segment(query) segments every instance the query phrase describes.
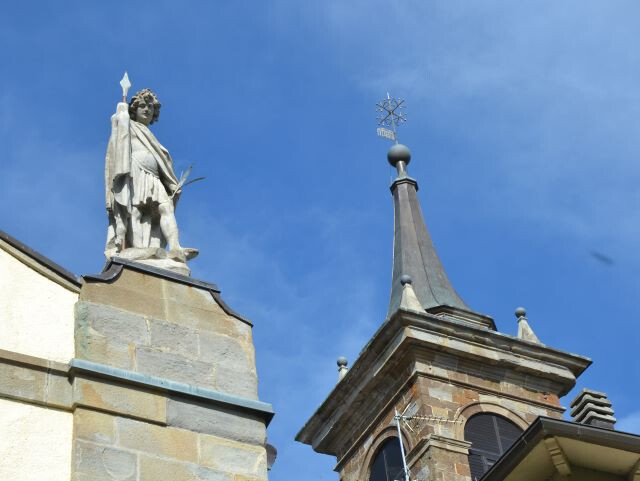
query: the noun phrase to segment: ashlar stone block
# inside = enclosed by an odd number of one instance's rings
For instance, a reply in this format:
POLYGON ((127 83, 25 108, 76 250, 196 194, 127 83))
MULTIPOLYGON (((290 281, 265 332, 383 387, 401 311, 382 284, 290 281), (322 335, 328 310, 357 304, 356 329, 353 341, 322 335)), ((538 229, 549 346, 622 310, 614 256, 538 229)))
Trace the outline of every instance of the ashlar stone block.
POLYGON ((235 441, 264 447, 266 440, 266 431, 264 420, 217 405, 206 404, 175 395, 167 400, 167 425, 187 429, 193 431, 223 437, 235 441))
POLYGON ((82 441, 75 441, 75 468, 74 472, 76 481, 92 480, 93 481, 137 481, 137 459, 135 453, 128 451, 93 443, 82 441))
POLYGON ((160 426, 140 421, 124 418, 116 418, 117 445, 122 448, 138 451, 186 462, 198 463, 198 434, 187 430, 160 426))
POLYGON ((215 389, 214 364, 188 358, 181 355, 162 351, 154 348, 141 347, 136 349, 136 363, 138 372, 152 376, 159 377, 196 386, 205 387, 215 389))
POLYGON ((84 406, 106 411, 163 423, 166 421, 166 398, 163 394, 137 389, 103 380, 92 380, 80 378, 76 378, 74 384, 74 401, 76 405, 84 406))
POLYGON ((181 481, 234 481, 233 474, 220 471, 204 467, 197 464, 171 461, 153 456, 140 455, 140 473, 138 481, 158 481, 162 480, 181 481))
POLYGON ((114 418, 112 415, 88 409, 77 407, 73 414, 74 418, 74 438, 77 439, 102 444, 111 445, 115 443, 115 429, 114 418))
POLYGON ((208 435, 200 435, 200 462, 204 465, 238 474, 243 474, 256 476, 266 478, 267 469, 266 462, 266 451, 264 447, 252 446, 227 440, 222 438, 208 435))
POLYGON ((148 321, 150 327, 151 341, 150 345, 155 349, 183 356, 192 359, 198 359, 200 355, 197 330, 191 328, 185 327, 175 323, 152 319, 148 321))
POLYGON ((0 363, 0 384, 2 387, 2 392, 3 396, 20 399, 36 400, 42 402, 45 396, 45 387, 46 373, 41 370, 31 369, 25 366, 18 366, 6 363, 0 363))

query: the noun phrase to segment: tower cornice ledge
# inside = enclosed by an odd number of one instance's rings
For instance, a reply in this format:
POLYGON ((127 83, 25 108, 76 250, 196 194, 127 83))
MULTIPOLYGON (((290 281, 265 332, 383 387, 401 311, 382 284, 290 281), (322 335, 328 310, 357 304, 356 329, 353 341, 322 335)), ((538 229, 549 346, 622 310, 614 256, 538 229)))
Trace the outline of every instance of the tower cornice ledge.
POLYGON ((483 327, 479 327, 425 312, 421 313, 400 309, 379 328, 346 375, 337 385, 296 436, 296 440, 310 445, 318 452, 337 456, 340 463, 356 440, 356 433, 363 433, 409 378, 415 375, 434 376, 433 359, 439 356, 455 360, 455 366, 448 366, 449 371, 463 368, 464 363, 471 363, 482 376, 492 370, 511 375, 526 377, 532 391, 542 391, 561 396, 570 391, 576 379, 592 362, 588 358, 527 341, 483 327))

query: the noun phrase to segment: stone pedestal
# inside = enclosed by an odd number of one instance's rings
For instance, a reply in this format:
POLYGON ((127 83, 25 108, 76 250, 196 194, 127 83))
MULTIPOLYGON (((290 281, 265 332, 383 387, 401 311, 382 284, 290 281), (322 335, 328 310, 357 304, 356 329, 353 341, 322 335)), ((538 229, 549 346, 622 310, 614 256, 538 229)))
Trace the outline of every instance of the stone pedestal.
POLYGON ((255 361, 250 322, 231 310, 221 299, 216 286, 152 267, 115 259, 100 276, 86 276, 75 311, 75 357, 69 365, 74 412, 72 479, 76 481, 216 480, 225 481, 266 480, 266 427, 273 415, 271 406, 258 400, 255 361))

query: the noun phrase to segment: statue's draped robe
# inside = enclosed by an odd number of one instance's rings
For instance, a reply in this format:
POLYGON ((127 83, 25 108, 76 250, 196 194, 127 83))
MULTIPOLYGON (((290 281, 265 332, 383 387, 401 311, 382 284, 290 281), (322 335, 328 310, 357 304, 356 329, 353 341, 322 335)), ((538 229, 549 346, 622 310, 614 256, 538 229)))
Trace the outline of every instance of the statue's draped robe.
MULTIPOLYGON (((116 113, 111 117, 112 130, 107 149, 105 165, 105 177, 106 207, 108 212, 109 222, 105 254, 110 258, 123 248, 165 246, 166 242, 159 227, 159 217, 155 215, 147 216, 146 221, 151 234, 145 237, 144 245, 133 245, 130 220, 132 208, 139 206, 133 203, 133 199, 157 199, 159 195, 134 191, 151 184, 147 182, 138 182, 136 178, 140 170, 132 157, 131 138, 136 137, 157 162, 158 180, 169 196, 178 187, 178 181, 173 170, 173 163, 170 155, 146 126, 130 119, 128 111, 128 104, 122 102, 118 104, 116 113)), ((152 209, 154 205, 146 206, 152 209)), ((176 195, 173 202, 177 201, 176 195)))

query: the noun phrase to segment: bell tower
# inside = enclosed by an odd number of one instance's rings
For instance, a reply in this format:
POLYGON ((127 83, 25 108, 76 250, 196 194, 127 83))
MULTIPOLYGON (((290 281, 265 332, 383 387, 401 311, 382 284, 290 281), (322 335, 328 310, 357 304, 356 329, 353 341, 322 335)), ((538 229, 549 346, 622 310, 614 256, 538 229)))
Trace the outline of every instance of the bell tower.
POLYGON ((591 363, 590 359, 543 345, 533 332, 521 307, 516 312, 519 326, 518 337, 498 332, 492 318, 472 310, 455 291, 445 272, 425 224, 417 194, 419 184, 407 173, 411 155, 407 146, 396 144, 389 150, 388 160, 398 172, 391 186, 394 208, 394 237, 391 294, 387 316, 347 373, 342 359, 340 380, 297 435, 296 440, 311 445, 315 451, 337 457, 336 469, 342 481, 417 480, 470 481, 481 476, 511 444, 538 416, 561 417, 564 410, 558 399, 571 390, 577 378, 591 363), (406 473, 402 459, 402 452, 406 461, 406 473))

